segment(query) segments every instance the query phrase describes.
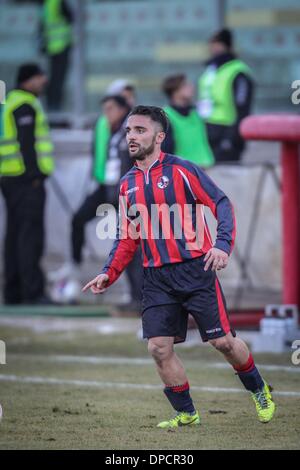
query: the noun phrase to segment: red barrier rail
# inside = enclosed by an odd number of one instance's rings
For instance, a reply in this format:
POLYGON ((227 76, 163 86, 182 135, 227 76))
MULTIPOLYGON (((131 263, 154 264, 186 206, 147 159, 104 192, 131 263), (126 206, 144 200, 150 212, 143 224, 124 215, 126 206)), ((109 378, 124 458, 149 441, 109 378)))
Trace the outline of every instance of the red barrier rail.
POLYGON ((282 261, 283 277, 283 297, 282 302, 285 304, 296 304, 300 308, 300 162, 299 150, 300 144, 300 116, 290 115, 271 115, 249 116, 242 121, 240 127, 240 131, 243 137, 247 140, 279 141, 281 145, 282 189, 282 225, 283 247, 282 261))

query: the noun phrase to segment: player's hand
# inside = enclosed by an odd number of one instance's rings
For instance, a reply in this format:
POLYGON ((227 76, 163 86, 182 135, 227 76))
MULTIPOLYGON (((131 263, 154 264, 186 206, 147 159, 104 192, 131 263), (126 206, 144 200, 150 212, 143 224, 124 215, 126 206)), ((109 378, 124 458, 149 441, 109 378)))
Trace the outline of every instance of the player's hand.
POLYGON ((85 285, 82 289, 83 292, 85 292, 89 289, 91 289, 92 293, 95 294, 101 294, 105 292, 109 280, 109 276, 106 274, 101 274, 97 276, 92 280, 85 285))
POLYGON ((208 270, 210 266, 212 271, 220 270, 226 267, 228 263, 228 259, 229 257, 227 253, 217 248, 212 247, 206 254, 204 260, 206 263, 204 268, 204 272, 208 270))

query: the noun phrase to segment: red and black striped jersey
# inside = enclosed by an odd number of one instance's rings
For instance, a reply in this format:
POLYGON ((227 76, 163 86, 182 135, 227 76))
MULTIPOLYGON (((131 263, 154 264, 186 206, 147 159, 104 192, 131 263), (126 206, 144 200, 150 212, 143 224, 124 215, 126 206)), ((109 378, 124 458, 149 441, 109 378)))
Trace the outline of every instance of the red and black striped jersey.
POLYGON ((120 181, 119 208, 119 219, 117 235, 108 259, 102 271, 109 276, 109 284, 113 283, 120 275, 132 259, 137 248, 141 244, 143 256, 143 267, 158 267, 168 264, 186 261, 203 255, 213 246, 231 254, 235 237, 235 220, 233 208, 229 199, 197 165, 173 155, 161 153, 159 158, 145 172, 135 164, 120 181), (203 206, 208 206, 217 220, 217 234, 215 243, 213 244, 204 215, 203 206))

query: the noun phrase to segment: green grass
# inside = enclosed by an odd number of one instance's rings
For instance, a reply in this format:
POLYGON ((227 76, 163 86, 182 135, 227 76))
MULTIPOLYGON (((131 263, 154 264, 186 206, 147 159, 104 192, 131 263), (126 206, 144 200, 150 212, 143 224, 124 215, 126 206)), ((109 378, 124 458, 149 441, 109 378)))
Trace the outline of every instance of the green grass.
MULTIPOLYGON (((0 381, 0 400, 5 414, 0 424, 0 449, 187 449, 299 449, 299 434, 300 415, 299 398, 280 396, 276 398, 278 410, 273 421, 265 426, 257 421, 254 405, 246 393, 212 393, 193 391, 193 398, 202 417, 202 426, 168 431, 155 429, 157 422, 172 415, 172 411, 161 390, 125 389, 93 387, 84 386, 23 383, 0 381)), ((161 385, 152 363, 143 365, 68 363, 48 360, 50 355, 138 357, 147 357, 146 344, 137 340, 134 334, 102 335, 84 331, 34 333, 30 329, 7 327, 1 327, 0 337, 7 344, 7 364, 0 366, 0 374, 22 376, 49 377, 64 380, 78 380, 161 385)), ((185 363, 191 385, 235 388, 240 387, 238 379, 231 370, 214 368, 213 363, 223 361, 218 353, 209 347, 196 347, 188 349, 178 348, 177 352, 185 363)), ((299 384, 300 374, 272 371, 264 374, 277 390, 300 390, 299 384)), ((279 355, 256 355, 257 362, 287 365, 291 367, 290 354, 279 355)))

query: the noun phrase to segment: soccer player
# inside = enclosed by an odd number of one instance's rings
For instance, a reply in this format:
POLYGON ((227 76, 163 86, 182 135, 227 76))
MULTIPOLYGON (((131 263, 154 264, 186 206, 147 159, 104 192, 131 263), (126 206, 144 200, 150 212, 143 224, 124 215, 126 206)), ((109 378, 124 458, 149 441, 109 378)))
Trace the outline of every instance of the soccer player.
POLYGON ((188 312, 192 314, 197 324, 203 341, 208 341, 219 351, 232 366, 246 389, 251 392, 260 422, 269 422, 273 416, 275 407, 268 385, 261 376, 245 343, 237 337, 229 322, 223 294, 215 271, 225 268, 232 250, 235 236, 235 223, 233 211, 230 201, 199 167, 176 156, 162 153, 161 148, 168 126, 168 120, 165 113, 161 108, 149 106, 137 106, 130 113, 126 124, 127 139, 130 155, 134 162, 133 168, 120 180, 119 226, 116 239, 108 259, 101 273, 84 287, 83 292, 90 288, 94 294, 101 294, 117 279, 130 261, 140 243, 142 247, 144 272, 142 319, 144 337, 148 339, 148 349, 155 361, 161 380, 165 384, 164 393, 177 413, 174 418, 158 423, 159 428, 173 428, 185 425, 196 425, 200 423, 200 417, 194 406, 190 393, 187 375, 181 362, 174 351, 174 344, 186 340, 188 312), (216 242, 212 243, 202 210, 203 205, 210 208, 218 222, 216 242))

